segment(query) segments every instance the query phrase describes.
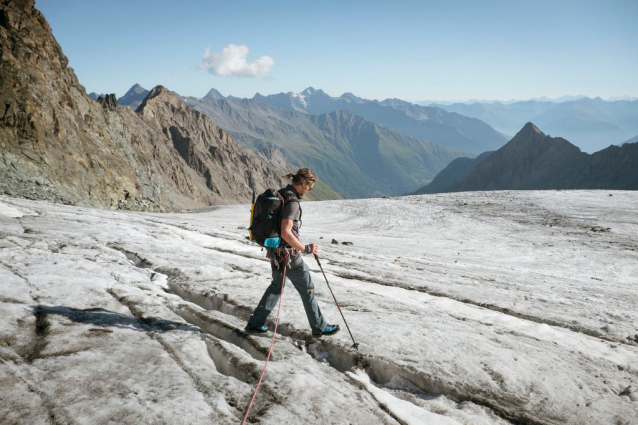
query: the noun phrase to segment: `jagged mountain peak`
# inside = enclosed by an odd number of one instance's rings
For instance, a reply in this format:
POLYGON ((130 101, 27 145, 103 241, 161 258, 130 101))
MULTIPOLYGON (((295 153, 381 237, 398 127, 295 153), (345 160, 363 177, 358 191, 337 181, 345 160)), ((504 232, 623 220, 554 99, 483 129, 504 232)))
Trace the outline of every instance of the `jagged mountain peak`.
POLYGON ((520 151, 520 148, 527 149, 531 149, 537 153, 539 149, 548 151, 550 150, 563 149, 571 152, 575 154, 576 152, 580 153, 580 149, 568 141, 560 137, 552 137, 542 132, 537 126, 530 122, 529 122, 500 150, 505 151, 520 151))
POLYGON ((162 95, 169 96, 169 95, 173 95, 172 92, 162 85, 158 85, 151 89, 151 90, 147 96, 147 99, 151 99, 162 95))
POLYGON ((134 110, 138 107, 147 95, 148 95, 149 91, 140 85, 136 83, 129 89, 125 95, 117 99, 119 105, 123 106, 128 107, 134 110))
POLYGON ((545 136, 545 134, 537 127, 533 124, 533 123, 529 122, 517 133, 515 138, 521 137, 536 136, 545 136))
POLYGON ((307 88, 299 94, 304 96, 317 95, 327 95, 324 91, 320 89, 316 89, 312 87, 309 87, 307 88))
POLYGON ((211 88, 207 94, 203 97, 203 99, 214 100, 220 100, 225 99, 225 95, 224 97, 219 91, 214 88, 211 88))
POLYGON ((341 95, 340 98, 350 102, 359 103, 364 103, 366 100, 362 98, 357 96, 350 92, 346 92, 341 95))
POLYGON ((136 83, 128 90, 124 96, 130 96, 136 94, 140 94, 147 91, 147 90, 137 83, 136 83))
POLYGON ((152 88, 136 110, 139 113, 143 113, 148 104, 156 99, 159 101, 164 101, 170 104, 183 104, 183 103, 174 92, 170 91, 169 89, 162 85, 158 85, 152 88))
POLYGON ((298 94, 309 95, 314 94, 316 91, 317 90, 312 87, 308 87, 300 93, 298 94))

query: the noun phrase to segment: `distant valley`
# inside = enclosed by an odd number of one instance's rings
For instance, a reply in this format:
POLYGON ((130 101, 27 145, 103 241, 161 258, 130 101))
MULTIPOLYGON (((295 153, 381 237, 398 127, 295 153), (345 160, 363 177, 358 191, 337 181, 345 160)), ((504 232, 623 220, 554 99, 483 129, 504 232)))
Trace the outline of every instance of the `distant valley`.
POLYGON ((202 100, 194 98, 181 98, 187 105, 208 115, 221 127, 227 130, 242 145, 256 150, 275 167, 283 158, 293 164, 309 166, 334 190, 346 197, 351 198, 401 194, 415 189, 431 179, 452 160, 466 153, 434 143, 417 139, 366 120, 347 111, 337 111, 316 115, 284 110, 254 100, 202 100))

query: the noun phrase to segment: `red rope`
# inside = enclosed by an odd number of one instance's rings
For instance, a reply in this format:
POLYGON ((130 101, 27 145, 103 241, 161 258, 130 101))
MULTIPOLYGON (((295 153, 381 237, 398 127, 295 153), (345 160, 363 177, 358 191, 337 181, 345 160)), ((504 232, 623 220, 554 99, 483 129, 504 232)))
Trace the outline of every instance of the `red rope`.
MULTIPOLYGON (((265 364, 260 377, 256 388, 254 392, 246 413, 243 419, 242 424, 243 425, 245 424, 255 398, 259 389, 267 367, 271 354, 274 344, 281 310, 281 306, 286 273, 286 263, 284 263, 284 266, 281 290, 277 316, 270 347, 266 360, 265 364)), ((286 257, 284 261, 288 261, 286 257)))

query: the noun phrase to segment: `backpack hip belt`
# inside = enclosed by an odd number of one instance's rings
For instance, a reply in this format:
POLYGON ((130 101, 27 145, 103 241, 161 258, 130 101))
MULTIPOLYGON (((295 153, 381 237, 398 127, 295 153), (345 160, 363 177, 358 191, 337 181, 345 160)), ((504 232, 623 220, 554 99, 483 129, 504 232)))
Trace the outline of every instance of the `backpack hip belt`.
POLYGON ((271 248, 268 249, 268 256, 270 259, 272 265, 278 270, 285 265, 288 269, 291 263, 291 257, 299 255, 299 251, 295 248, 288 248, 280 247, 275 249, 271 248))

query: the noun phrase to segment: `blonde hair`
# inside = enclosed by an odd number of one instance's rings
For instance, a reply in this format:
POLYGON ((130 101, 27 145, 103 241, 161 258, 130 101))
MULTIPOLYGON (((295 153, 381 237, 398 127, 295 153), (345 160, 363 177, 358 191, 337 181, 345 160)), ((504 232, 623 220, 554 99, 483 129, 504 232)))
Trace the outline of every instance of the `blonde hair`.
POLYGON ((281 177, 288 179, 292 179, 292 183, 297 184, 301 184, 305 180, 313 183, 317 181, 316 175, 308 168, 300 168, 295 175, 291 173, 281 177))

